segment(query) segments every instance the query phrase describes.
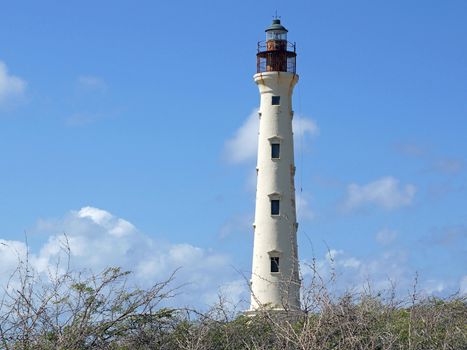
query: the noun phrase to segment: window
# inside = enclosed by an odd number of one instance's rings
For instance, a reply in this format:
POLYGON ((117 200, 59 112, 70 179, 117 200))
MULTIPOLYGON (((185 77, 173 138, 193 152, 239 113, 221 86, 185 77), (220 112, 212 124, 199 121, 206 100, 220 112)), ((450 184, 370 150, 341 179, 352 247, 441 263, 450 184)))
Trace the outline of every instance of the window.
POLYGON ((266 40, 287 40, 287 33, 281 30, 276 30, 278 31, 273 30, 275 31, 268 31, 266 34, 266 40))
POLYGON ((280 105, 280 96, 272 96, 272 105, 280 105))
POLYGON ((274 199, 272 200, 271 201, 271 215, 279 215, 280 209, 280 201, 278 199, 274 199))
POLYGON ((272 273, 276 273, 279 272, 279 257, 270 257, 270 265, 271 263, 270 269, 272 273))
POLYGON ((278 143, 272 143, 271 146, 271 158, 274 159, 279 159, 280 157, 280 144, 278 143))

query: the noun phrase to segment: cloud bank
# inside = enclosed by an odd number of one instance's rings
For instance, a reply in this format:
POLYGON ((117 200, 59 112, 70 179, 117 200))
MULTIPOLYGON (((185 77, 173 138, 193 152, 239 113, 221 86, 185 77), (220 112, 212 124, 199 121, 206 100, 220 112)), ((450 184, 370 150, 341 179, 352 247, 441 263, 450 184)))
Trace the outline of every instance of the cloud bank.
POLYGON ((14 99, 21 97, 24 93, 27 85, 25 81, 22 79, 9 73, 6 64, 0 60, 0 105, 4 104, 14 99))
MULTIPOLYGON (((146 287, 166 279, 177 269, 174 285, 184 285, 171 305, 177 306, 206 307, 215 303, 219 292, 235 305, 240 301, 243 308, 248 306, 249 292, 246 282, 235 269, 236 261, 229 255, 223 254, 187 243, 173 243, 160 240, 144 234, 132 223, 105 210, 93 207, 84 207, 70 212, 63 217, 53 220, 39 220, 33 234, 46 234, 46 241, 33 249, 27 247, 24 242, 0 239, 0 288, 4 288, 21 260, 24 260, 29 248, 29 260, 33 268, 46 279, 55 268, 57 261, 66 262, 66 257, 64 247, 67 242, 70 249, 71 266, 74 271, 91 271, 97 273, 111 266, 133 271, 133 276, 131 282, 142 287, 146 287)), ((359 290, 369 285, 376 290, 388 290, 395 282, 398 293, 402 295, 413 285, 415 271, 410 265, 410 251, 388 245, 385 249, 371 256, 362 257, 354 256, 342 249, 332 248, 322 257, 315 260, 315 269, 311 265, 311 260, 301 261, 301 271, 305 286, 311 279, 314 270, 325 280, 330 280, 334 273, 336 277, 334 284, 329 286, 337 293, 347 290, 359 290)), ((432 278, 429 273, 420 282, 420 290, 430 294, 444 293, 456 289, 465 294, 467 289, 467 280, 465 276, 455 281, 449 279, 443 280, 432 278)), ((385 229, 377 233, 376 238, 385 246, 395 239, 396 232, 385 229)), ((15 288, 14 282, 10 287, 15 288)))
MULTIPOLYGON (((312 281, 312 277, 316 272, 331 291, 337 295, 348 291, 357 292, 370 289, 374 292, 381 292, 385 293, 394 291, 397 297, 403 299, 409 297, 413 290, 413 286, 418 274, 416 270, 410 266, 410 252, 402 249, 388 249, 374 255, 363 258, 353 256, 348 252, 342 249, 329 249, 324 257, 312 260, 302 260, 300 267, 305 286, 312 281)), ((458 291, 462 294, 467 293, 467 276, 462 277, 460 281, 450 278, 443 279, 435 278, 430 278, 426 276, 418 279, 417 286, 418 293, 422 295, 441 295, 458 291)))
MULTIPOLYGON (((133 272, 132 282, 143 287, 165 280, 176 270, 174 285, 185 285, 177 299, 178 305, 201 306, 208 305, 215 301, 215 297, 218 290, 235 293, 226 297, 240 298, 239 287, 231 288, 233 282, 239 279, 238 273, 231 266, 230 256, 217 253, 186 243, 175 244, 152 238, 140 232, 133 224, 106 211, 95 207, 84 207, 79 210, 74 210, 57 220, 41 220, 34 231, 48 235, 48 240, 37 249, 30 251, 29 260, 36 271, 45 276, 52 270, 58 260, 66 261, 64 246, 67 242, 70 249, 71 266, 75 270, 88 270, 97 273, 111 266, 120 267, 133 272)), ((7 279, 18 265, 19 260, 24 259, 27 248, 24 242, 0 240, 0 277, 0 285, 5 285, 7 279)))

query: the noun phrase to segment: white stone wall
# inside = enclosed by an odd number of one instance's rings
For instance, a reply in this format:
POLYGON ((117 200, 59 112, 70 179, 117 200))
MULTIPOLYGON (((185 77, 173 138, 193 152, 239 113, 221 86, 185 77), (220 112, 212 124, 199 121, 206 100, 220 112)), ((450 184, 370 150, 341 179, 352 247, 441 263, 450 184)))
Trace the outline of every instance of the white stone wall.
POLYGON ((298 75, 285 72, 265 72, 254 75, 254 79, 259 88, 261 98, 260 109, 260 121, 258 151, 256 204, 254 228, 254 242, 251 287, 252 293, 250 310, 256 310, 261 305, 267 305, 272 308, 277 309, 289 308, 296 309, 300 307, 299 296, 299 287, 297 241, 296 235, 297 229, 295 199, 294 176, 295 172, 292 125, 293 112, 292 107, 292 94, 294 86, 298 80, 298 75), (280 159, 271 159, 271 142, 280 142, 280 159), (280 214, 276 216, 271 215, 271 199, 280 199, 280 214), (279 257, 279 273, 271 272, 270 256, 279 257), (280 105, 272 105, 272 96, 280 96, 280 105))

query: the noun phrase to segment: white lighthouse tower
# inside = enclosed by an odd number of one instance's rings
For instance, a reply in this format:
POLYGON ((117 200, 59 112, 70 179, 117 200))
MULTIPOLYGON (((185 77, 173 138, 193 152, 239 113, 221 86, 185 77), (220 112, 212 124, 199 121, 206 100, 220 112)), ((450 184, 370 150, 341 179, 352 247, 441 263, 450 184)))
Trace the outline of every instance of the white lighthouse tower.
POLYGON ((292 91, 299 78, 296 72, 296 56, 295 45, 287 42, 287 29, 281 24, 279 19, 274 19, 271 26, 266 29, 266 41, 258 43, 257 64, 257 74, 253 75, 260 92, 260 105, 259 116, 260 120, 257 165, 257 181, 256 202, 251 287, 251 312, 264 307, 275 310, 296 310, 300 308, 300 283, 298 267, 297 234, 294 176, 295 172, 292 124, 293 115, 292 104, 292 91))

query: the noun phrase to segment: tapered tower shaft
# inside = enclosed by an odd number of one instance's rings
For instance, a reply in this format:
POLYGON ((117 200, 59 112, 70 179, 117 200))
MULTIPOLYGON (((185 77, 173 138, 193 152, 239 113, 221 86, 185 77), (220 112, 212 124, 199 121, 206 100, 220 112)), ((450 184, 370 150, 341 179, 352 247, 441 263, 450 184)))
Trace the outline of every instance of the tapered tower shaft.
POLYGON ((295 45, 287 42, 287 30, 280 24, 280 20, 275 19, 271 27, 266 30, 267 40, 264 46, 260 43, 257 58, 257 74, 253 77, 260 91, 260 105, 259 116, 260 120, 257 169, 257 183, 251 287, 251 311, 266 307, 279 310, 288 309, 298 309, 300 305, 299 289, 300 285, 298 266, 297 237, 297 230, 294 177, 295 173, 292 121, 293 117, 292 102, 292 91, 299 78, 295 71, 295 45))

